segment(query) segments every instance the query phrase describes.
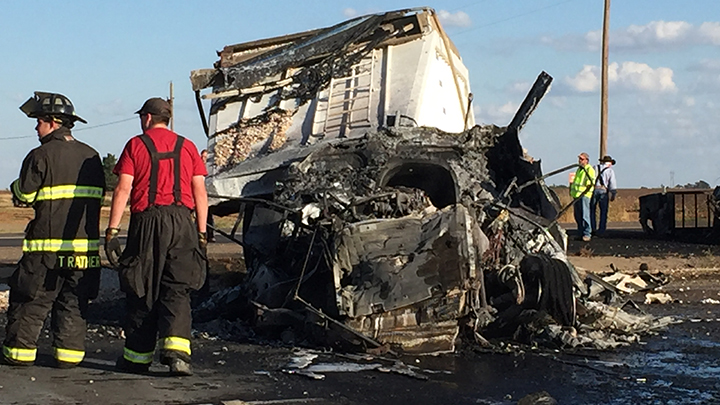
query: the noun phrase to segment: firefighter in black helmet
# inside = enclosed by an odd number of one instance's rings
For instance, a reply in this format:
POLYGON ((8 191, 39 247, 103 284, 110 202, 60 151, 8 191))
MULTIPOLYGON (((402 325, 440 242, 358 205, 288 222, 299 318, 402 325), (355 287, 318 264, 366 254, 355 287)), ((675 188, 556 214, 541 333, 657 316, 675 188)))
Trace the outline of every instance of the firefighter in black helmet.
POLYGON ((74 106, 67 97, 54 93, 35 92, 34 96, 19 108, 28 116, 37 120, 36 129, 41 145, 28 153, 23 162, 19 178, 11 184, 13 200, 33 207, 35 216, 26 229, 22 257, 10 281, 10 304, 7 314, 8 322, 0 359, 10 365, 32 365, 36 358, 38 338, 48 313, 52 310, 52 324, 54 354, 58 368, 74 367, 83 360, 86 325, 84 314, 89 300, 97 296, 100 271, 99 242, 99 222, 101 202, 105 191, 105 182, 102 164, 97 151, 73 137, 70 130, 76 121, 87 122, 75 114, 74 106))

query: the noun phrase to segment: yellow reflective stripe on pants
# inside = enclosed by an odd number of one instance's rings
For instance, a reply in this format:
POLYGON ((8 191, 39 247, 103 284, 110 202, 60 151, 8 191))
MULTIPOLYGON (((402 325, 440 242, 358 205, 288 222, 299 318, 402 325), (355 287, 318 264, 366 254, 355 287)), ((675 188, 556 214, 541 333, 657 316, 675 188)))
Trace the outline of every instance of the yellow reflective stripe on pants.
POLYGON ((89 186, 67 185, 61 185, 57 186, 53 186, 41 188, 37 193, 36 201, 65 199, 78 198, 94 198, 99 199, 103 197, 103 190, 101 187, 89 186))
POLYGON ((23 252, 55 252, 62 251, 85 252, 92 252, 99 251, 99 239, 76 239, 72 240, 52 239, 37 239, 27 240, 26 238, 23 242, 23 252))
POLYGON ((7 358, 17 361, 28 362, 34 362, 36 358, 37 349, 12 348, 13 347, 3 346, 3 355, 7 358))
POLYGON ((55 348, 55 356, 57 360, 69 363, 75 363, 75 364, 79 363, 83 360, 85 353, 84 351, 70 350, 72 349, 55 348))
POLYGON ((181 352, 185 353, 190 356, 191 350, 190 340, 185 338, 177 337, 167 337, 162 340, 163 346, 162 344, 163 349, 168 350, 172 350, 181 352))
POLYGON ((20 191, 19 184, 19 178, 13 182, 11 186, 13 194, 22 202, 27 203, 31 203, 35 201, 37 193, 36 192, 25 194, 20 191))
POLYGON ((148 364, 152 363, 153 355, 154 352, 140 353, 131 350, 127 348, 124 348, 123 356, 127 361, 138 364, 148 364))

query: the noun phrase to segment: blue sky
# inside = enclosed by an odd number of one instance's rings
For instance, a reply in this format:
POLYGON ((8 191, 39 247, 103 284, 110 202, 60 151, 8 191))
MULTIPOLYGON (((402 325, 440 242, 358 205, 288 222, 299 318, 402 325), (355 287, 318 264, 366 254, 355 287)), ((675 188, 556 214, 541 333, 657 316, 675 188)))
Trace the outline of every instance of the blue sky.
MULTIPOLYGON (((217 59, 216 51, 227 45, 333 25, 356 15, 420 6, 434 7, 470 72, 476 121, 506 125, 537 75, 544 70, 554 77, 553 87, 522 131, 521 139, 530 154, 541 160, 545 172, 573 163, 581 150, 599 156, 599 128, 600 32, 602 25, 603 0, 515 0, 439 1, 424 4, 405 1, 179 1, 139 1, 105 2, 68 0, 63 2, 6 0, 0 14, 0 188, 6 187, 17 175, 24 155, 38 144, 33 122, 17 109, 35 91, 60 92, 71 98, 79 115, 90 123, 76 125, 75 136, 96 148, 103 157, 109 152, 118 156, 125 142, 139 131, 139 122, 132 115, 149 96, 167 97, 171 80, 174 85, 176 112, 175 130, 193 140, 202 150, 205 139, 189 82, 190 70, 211 67, 217 59)), ((620 188, 693 183, 702 179, 714 186, 720 183, 720 0, 615 0, 611 6, 609 114, 608 152, 618 161, 616 171, 620 188)), ((567 176, 560 175, 549 179, 549 183, 563 184, 567 176)))

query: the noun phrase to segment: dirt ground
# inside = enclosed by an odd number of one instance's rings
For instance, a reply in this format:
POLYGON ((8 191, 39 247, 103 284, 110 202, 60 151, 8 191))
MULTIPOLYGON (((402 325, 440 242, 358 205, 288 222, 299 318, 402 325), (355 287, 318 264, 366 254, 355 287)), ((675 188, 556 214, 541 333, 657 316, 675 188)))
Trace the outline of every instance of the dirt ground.
MULTIPOLYGON (((673 316, 675 323, 658 335, 649 335, 631 346, 603 352, 588 350, 510 350, 505 354, 463 349, 452 355, 393 358, 387 354, 356 358, 316 349, 314 363, 347 371, 319 373, 325 377, 317 380, 285 371, 304 345, 283 334, 284 339, 266 340, 241 322, 222 320, 194 324, 193 361, 196 373, 191 377, 167 377, 163 366, 152 366, 150 375, 132 375, 114 371, 113 363, 124 347, 121 336, 122 300, 111 294, 91 304, 86 358, 80 368, 62 371, 51 367, 50 337, 46 327, 42 333, 36 367, 18 368, 0 365, 0 404, 285 404, 306 403, 329 404, 523 404, 552 402, 525 402, 528 396, 544 391, 561 404, 720 404, 720 283, 720 247, 708 244, 651 240, 636 230, 613 229, 604 237, 587 243, 570 241, 567 255, 581 273, 617 270, 633 275, 644 262, 651 273, 663 272, 671 281, 660 289, 674 299, 668 304, 645 304, 643 292, 623 298, 634 300, 642 311, 658 316, 673 316), (371 364, 382 365, 371 370, 356 371, 371 364)), ((231 243, 210 244, 208 253, 213 261, 211 287, 213 291, 235 283, 242 277, 241 248, 231 243)), ((0 275, 7 274, 21 254, 19 246, 0 246, 0 275)), ((4 337, 5 316, 0 315, 0 338, 4 337)))

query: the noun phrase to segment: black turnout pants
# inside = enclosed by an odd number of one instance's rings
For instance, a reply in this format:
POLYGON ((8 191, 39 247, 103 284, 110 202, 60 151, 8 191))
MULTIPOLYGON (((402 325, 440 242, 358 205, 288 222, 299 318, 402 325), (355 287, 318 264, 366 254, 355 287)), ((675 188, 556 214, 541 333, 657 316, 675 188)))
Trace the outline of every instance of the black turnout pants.
POLYGON ((86 331, 85 315, 89 299, 96 295, 100 269, 79 270, 53 269, 46 264, 55 260, 42 253, 28 253, 22 257, 10 281, 10 304, 7 313, 8 323, 6 329, 6 335, 3 345, 3 354, 11 360, 23 363, 32 363, 35 359, 38 338, 47 316, 51 311, 51 327, 55 357, 59 361, 74 364, 80 363, 84 356, 84 343, 86 331))
POLYGON ((205 253, 199 250, 197 229, 189 209, 179 206, 153 206, 142 212, 132 215, 126 248, 120 259, 119 275, 121 287, 126 294, 127 317, 125 323, 126 340, 124 358, 133 363, 150 364, 157 342, 160 346, 162 359, 177 357, 190 362, 191 314, 190 291, 198 289, 204 282, 207 259, 205 253))

